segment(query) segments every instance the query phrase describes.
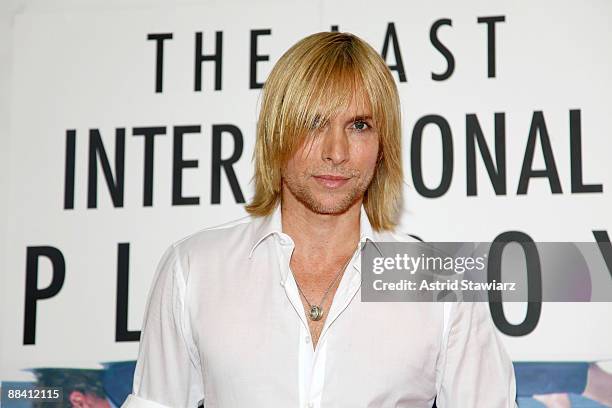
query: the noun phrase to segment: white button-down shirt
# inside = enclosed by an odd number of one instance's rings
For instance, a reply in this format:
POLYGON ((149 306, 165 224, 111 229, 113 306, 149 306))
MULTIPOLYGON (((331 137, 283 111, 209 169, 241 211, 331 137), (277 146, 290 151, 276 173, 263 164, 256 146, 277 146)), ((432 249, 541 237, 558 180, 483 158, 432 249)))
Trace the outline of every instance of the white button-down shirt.
MULTIPOLYGON (((494 328, 486 303, 360 302, 360 250, 356 251, 340 282, 315 349, 311 340, 307 319, 289 263, 294 246, 292 238, 282 231, 280 206, 268 217, 246 217, 225 225, 196 232, 172 244, 162 255, 148 300, 132 391, 122 408, 196 407, 202 400, 206 408, 298 408, 431 407, 436 397, 438 408, 499 408, 516 407, 514 369, 494 328)), ((410 242, 415 240, 396 231, 374 232, 362 206, 360 216, 361 242, 410 242)))

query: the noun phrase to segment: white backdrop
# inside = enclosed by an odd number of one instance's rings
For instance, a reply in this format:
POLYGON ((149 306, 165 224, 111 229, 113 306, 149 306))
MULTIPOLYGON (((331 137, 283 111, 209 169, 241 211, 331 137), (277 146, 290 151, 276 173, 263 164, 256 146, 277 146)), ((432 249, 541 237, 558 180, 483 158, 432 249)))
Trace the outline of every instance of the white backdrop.
MULTIPOLYGON (((124 8, 21 12, 14 19, 9 131, 2 138, 2 149, 8 161, 5 243, 0 290, 0 379, 28 379, 22 368, 45 366, 98 367, 100 362, 136 359, 137 341, 115 341, 119 244, 129 243, 129 277, 127 331, 139 330, 148 288, 161 253, 168 244, 194 231, 246 215, 229 185, 227 172, 221 171, 220 204, 213 204, 213 129, 228 124, 239 128, 244 150, 233 166, 244 198, 251 197, 252 154, 260 89, 251 89, 252 32, 266 29, 257 38, 256 54, 266 56, 256 62, 256 82, 263 82, 275 62, 289 46, 308 34, 331 29, 332 24, 362 37, 381 53, 387 37, 389 66, 403 65, 403 73, 393 70, 403 102, 406 211, 401 228, 430 241, 490 241, 504 231, 522 231, 536 241, 595 241, 593 231, 612 231, 612 164, 609 159, 612 143, 609 119, 612 115, 612 3, 606 1, 570 2, 442 2, 414 7, 401 2, 378 1, 375 8, 369 2, 269 2, 203 2, 199 6, 124 8), (496 194, 477 149, 477 196, 467 194, 466 120, 475 113, 491 152, 495 143, 494 114, 505 117, 506 192, 496 194), (38 301, 34 336, 24 345, 27 254, 42 246, 55 247, 65 260, 65 276, 58 294, 38 301), (440 130, 433 124, 424 128, 422 171, 425 185, 432 190, 440 183, 444 166, 453 173, 449 185, 438 198, 427 198, 415 185, 410 153, 414 127, 426 115, 437 115, 450 126, 453 162, 442 162, 440 130), (88 208, 89 168, 89 149, 98 131, 114 178, 118 179, 115 150, 124 145, 123 203, 113 203, 100 163, 90 167, 97 170, 97 200, 88 208), (525 194, 517 194, 533 117, 543 118, 556 170, 544 160, 543 125, 538 128, 532 168, 558 174, 561 192, 552 193, 548 177, 531 177, 525 194), (594 185, 595 192, 577 192, 571 183, 570 111, 580 112, 582 144, 581 164, 583 184, 594 185), (203 54, 214 54, 216 32, 222 32, 221 90, 215 90, 214 62, 202 63, 201 91, 194 90, 196 39, 197 32, 203 33, 203 54), (145 207, 145 138, 134 134, 142 127, 162 127, 165 135, 155 136, 152 166, 152 205, 145 207), (162 92, 156 92, 156 42, 146 36, 171 32, 173 38, 164 41, 162 92), (66 173, 70 168, 69 135, 75 139, 73 206, 65 201, 66 173), (173 173, 179 130, 190 130, 182 137, 182 158, 181 183, 173 173), (478 18, 503 17, 495 26, 495 56, 489 53, 488 26, 478 18), (183 197, 199 197, 199 204, 173 205, 173 189, 180 185, 183 197), (445 80, 434 80, 431 75, 447 72, 450 52, 455 67, 445 80), (438 29, 432 42, 430 31, 441 20, 446 20, 438 29), (494 59, 495 70, 489 74, 489 59, 494 59), (116 132, 126 134, 123 142, 115 137, 116 132)), ((536 330, 521 337, 502 336, 513 359, 521 361, 612 360, 612 303, 545 303, 536 330)), ((37 288, 46 288, 58 274, 48 258, 40 257, 37 288)), ((222 160, 234 154, 236 135, 221 133, 222 160)), ((508 319, 517 324, 524 319, 525 305, 513 304, 505 307, 508 319)))

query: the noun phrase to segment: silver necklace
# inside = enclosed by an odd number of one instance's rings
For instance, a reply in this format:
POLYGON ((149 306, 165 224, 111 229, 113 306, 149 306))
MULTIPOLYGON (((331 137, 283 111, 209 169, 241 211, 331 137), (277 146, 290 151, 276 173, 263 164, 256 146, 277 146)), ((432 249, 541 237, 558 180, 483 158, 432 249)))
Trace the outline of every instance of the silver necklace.
MULTIPOLYGON (((340 269, 331 283, 328 287, 318 305, 313 305, 310 303, 300 287, 296 278, 295 281, 298 289, 300 293, 306 301, 310 309, 309 314, 309 318, 314 321, 317 321, 321 319, 323 315, 323 307, 324 301, 328 294, 331 288, 345 269, 348 264, 352 258, 354 254, 351 254, 346 262, 340 269)), ((293 271, 289 265, 290 269, 295 278, 293 271)))

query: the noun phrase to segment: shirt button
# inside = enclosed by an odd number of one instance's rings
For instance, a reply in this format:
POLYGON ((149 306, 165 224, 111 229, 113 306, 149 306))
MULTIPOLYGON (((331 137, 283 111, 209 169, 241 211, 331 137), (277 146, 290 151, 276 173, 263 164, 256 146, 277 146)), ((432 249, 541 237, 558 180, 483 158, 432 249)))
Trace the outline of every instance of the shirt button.
POLYGON ((314 407, 314 403, 310 402, 307 404, 307 408, 312 408, 314 407))
POLYGON ((310 343, 311 339, 310 340, 310 336, 307 336, 304 338, 306 343, 310 343))

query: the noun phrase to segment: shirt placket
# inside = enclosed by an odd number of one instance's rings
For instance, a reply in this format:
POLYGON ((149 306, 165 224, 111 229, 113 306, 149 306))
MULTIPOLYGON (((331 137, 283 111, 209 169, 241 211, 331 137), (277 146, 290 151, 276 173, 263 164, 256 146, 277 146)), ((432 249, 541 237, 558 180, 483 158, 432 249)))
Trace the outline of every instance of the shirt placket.
POLYGON ((287 296, 299 317, 300 321, 300 331, 298 348, 299 408, 320 408, 325 376, 325 371, 327 359, 327 333, 330 326, 348 306, 360 286, 360 276, 355 261, 359 259, 356 251, 348 267, 347 272, 343 275, 335 295, 315 350, 312 341, 307 321, 295 279, 289 268, 289 263, 293 247, 292 245, 283 245, 281 239, 281 268, 287 268, 287 279, 281 283, 284 287, 287 296))
POLYGON ((314 357, 314 351, 305 315, 303 311, 303 307, 294 277, 289 269, 289 264, 292 252, 294 247, 291 241, 281 235, 278 239, 276 247, 279 255, 279 268, 281 268, 281 276, 286 278, 280 280, 280 284, 284 289, 287 297, 299 318, 298 363, 298 383, 299 407, 303 407, 307 406, 307 399, 309 386, 312 373, 312 365, 314 357))
POLYGON ((342 313, 348 306, 353 299, 360 286, 360 274, 355 264, 355 256, 353 256, 346 272, 342 278, 335 295, 323 328, 321 332, 313 358, 313 365, 309 391, 309 399, 306 403, 306 408, 320 408, 322 398, 328 354, 329 349, 328 344, 329 331, 332 324, 342 313))

